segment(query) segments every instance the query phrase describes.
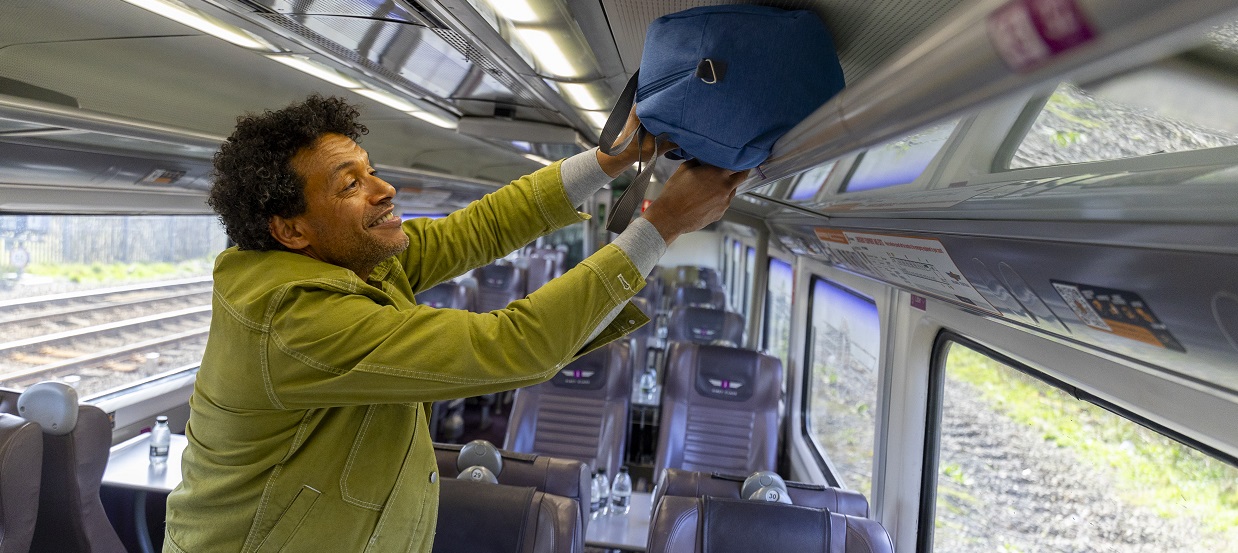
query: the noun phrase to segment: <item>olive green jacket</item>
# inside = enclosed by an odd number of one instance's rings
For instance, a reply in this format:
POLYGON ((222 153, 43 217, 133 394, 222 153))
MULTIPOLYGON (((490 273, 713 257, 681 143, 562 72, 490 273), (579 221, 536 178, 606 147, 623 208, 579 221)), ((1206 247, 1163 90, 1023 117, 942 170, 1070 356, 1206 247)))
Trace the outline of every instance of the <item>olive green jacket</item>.
POLYGON ((439 501, 436 466, 427 426, 430 402, 496 392, 541 383, 574 358, 648 322, 640 311, 629 303, 592 343, 584 343, 605 317, 645 285, 641 274, 621 250, 610 244, 526 298, 497 311, 482 314, 416 305, 413 294, 502 256, 544 234, 585 218, 569 205, 556 163, 510 184, 442 220, 408 220, 403 227, 411 242, 407 251, 380 264, 365 282, 349 270, 294 253, 227 250, 216 261, 210 336, 191 399, 182 482, 169 496, 165 552, 288 551, 341 552, 380 551, 431 551, 439 501))

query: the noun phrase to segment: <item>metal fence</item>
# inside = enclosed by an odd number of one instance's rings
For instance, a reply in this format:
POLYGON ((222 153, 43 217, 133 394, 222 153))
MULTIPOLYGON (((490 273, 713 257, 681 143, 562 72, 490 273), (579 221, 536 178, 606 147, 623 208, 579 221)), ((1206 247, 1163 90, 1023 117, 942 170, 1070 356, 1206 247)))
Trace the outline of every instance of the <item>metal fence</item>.
POLYGON ((0 215, 0 265, 7 265, 22 255, 17 250, 25 250, 30 263, 44 264, 139 263, 178 262, 212 256, 226 247, 226 237, 215 216, 128 216, 0 215))

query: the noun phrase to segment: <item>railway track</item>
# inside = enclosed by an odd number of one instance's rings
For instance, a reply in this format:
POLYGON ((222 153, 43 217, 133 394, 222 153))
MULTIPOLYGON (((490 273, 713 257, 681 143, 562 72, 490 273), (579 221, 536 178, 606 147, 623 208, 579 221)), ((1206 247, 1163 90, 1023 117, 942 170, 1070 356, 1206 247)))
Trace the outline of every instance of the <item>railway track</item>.
POLYGON ((8 341, 0 342, 0 385, 20 389, 42 380, 58 379, 73 383, 84 396, 130 381, 162 372, 171 367, 199 362, 209 328, 210 308, 210 278, 200 278, 106 289, 70 294, 0 302, 0 337, 8 341))

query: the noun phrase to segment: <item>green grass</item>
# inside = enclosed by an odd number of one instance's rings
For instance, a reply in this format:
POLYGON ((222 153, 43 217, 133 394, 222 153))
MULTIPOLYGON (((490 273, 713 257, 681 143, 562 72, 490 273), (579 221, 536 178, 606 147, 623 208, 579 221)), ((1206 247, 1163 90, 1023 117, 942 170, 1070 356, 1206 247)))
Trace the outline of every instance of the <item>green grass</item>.
POLYGON ((970 349, 956 344, 951 347, 947 363, 947 376, 969 384, 977 389, 982 399, 1014 421, 1039 431, 1045 441, 1070 449, 1082 460, 1099 470, 1114 473, 1118 493, 1133 504, 1148 506, 1165 519, 1187 515, 1195 516, 1208 530, 1233 533, 1238 526, 1238 469, 1164 436, 1119 417, 1099 407, 1080 401, 970 349))
POLYGON ((103 263, 81 264, 45 264, 33 263, 27 267, 26 273, 75 283, 117 283, 207 275, 211 272, 213 260, 207 259, 198 259, 174 263, 103 263))

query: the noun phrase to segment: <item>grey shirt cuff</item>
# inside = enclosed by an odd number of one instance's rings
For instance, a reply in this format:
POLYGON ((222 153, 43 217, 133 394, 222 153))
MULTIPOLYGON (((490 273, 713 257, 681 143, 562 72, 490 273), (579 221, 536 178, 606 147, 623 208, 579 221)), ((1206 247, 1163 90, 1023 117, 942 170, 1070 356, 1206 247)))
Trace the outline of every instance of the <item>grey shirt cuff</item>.
POLYGON ((561 165, 561 177, 567 196, 572 206, 579 206, 583 204, 598 190, 613 179, 603 171, 597 160, 597 148, 595 147, 566 159, 561 165))
POLYGON ((649 221, 642 218, 637 218, 632 221, 625 230, 614 239, 612 243, 624 252, 642 275, 648 275, 654 268, 667 249, 667 245, 660 233, 649 221))

